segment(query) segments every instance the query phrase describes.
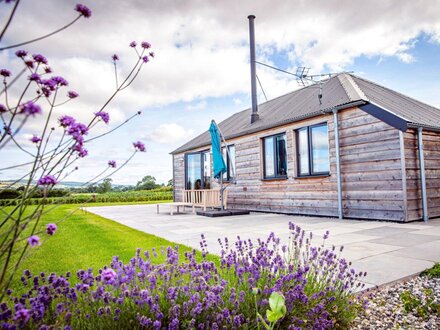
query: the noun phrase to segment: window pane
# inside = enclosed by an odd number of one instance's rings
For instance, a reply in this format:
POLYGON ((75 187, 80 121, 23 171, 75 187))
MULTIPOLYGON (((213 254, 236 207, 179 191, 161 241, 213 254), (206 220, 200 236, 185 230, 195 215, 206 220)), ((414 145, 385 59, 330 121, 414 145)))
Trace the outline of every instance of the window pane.
POLYGON ((201 154, 197 153, 199 154, 188 154, 187 157, 186 170, 187 180, 186 185, 186 189, 201 189, 201 154))
MULTIPOLYGON (((227 156, 226 147, 222 147, 222 152, 223 158, 228 169, 229 166, 227 162, 227 156)), ((226 172, 224 173, 223 174, 223 180, 227 180, 227 172, 226 172)))
POLYGON ((271 177, 275 176, 274 161, 274 137, 264 138, 264 157, 265 169, 264 174, 265 172, 265 177, 271 177))
POLYGON ((230 146, 229 149, 229 158, 228 171, 230 179, 236 176, 235 171, 236 173, 235 160, 235 146, 230 146))
POLYGON ((313 171, 314 173, 321 172, 329 172, 329 157, 328 132, 327 125, 323 125, 325 126, 311 127, 312 149, 312 159, 313 171))
POLYGON ((277 151, 277 157, 276 161, 277 167, 277 176, 283 176, 287 175, 287 171, 286 152, 286 138, 284 133, 283 135, 279 136, 276 137, 277 151))
POLYGON ((203 172, 204 178, 204 185, 203 189, 210 189, 211 179, 211 156, 209 151, 203 153, 203 160, 204 168, 203 172))
POLYGON ((299 173, 305 175, 305 174, 309 174, 309 166, 308 145, 308 138, 307 129, 302 129, 298 131, 298 149, 299 160, 298 158, 299 164, 299 173))

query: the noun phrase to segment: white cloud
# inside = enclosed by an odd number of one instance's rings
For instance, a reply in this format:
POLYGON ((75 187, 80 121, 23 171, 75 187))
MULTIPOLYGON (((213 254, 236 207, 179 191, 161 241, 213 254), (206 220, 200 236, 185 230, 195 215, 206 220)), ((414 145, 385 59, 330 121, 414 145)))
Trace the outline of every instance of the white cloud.
POLYGON ((194 135, 194 130, 191 129, 187 130, 183 127, 175 123, 171 123, 167 124, 162 124, 160 125, 150 133, 146 135, 146 139, 157 143, 164 144, 172 144, 176 142, 181 142, 185 141, 194 135))
POLYGON ((188 111, 200 111, 205 110, 207 106, 207 101, 205 100, 201 100, 203 101, 197 102, 198 103, 188 105, 185 109, 188 111))

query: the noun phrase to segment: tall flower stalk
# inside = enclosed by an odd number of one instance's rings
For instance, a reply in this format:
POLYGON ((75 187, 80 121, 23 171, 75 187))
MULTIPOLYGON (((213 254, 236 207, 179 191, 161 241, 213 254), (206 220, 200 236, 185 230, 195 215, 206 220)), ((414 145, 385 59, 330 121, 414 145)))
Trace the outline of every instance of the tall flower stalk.
MULTIPOLYGON (((58 125, 53 125, 55 109, 80 97, 78 92, 68 89, 69 83, 66 79, 55 74, 46 57, 41 54, 32 54, 23 49, 15 50, 15 56, 22 61, 23 68, 16 73, 4 68, 0 68, 0 76, 3 86, 0 92, 0 151, 5 159, 11 145, 33 159, 24 163, 5 167, 0 170, 5 171, 21 168, 28 170, 18 181, 26 180, 21 195, 14 200, 14 206, 0 208, 1 219, 0 225, 0 302, 4 296, 6 290, 21 262, 31 248, 45 242, 39 235, 44 234, 40 229, 40 217, 59 205, 49 205, 50 201, 46 198, 52 189, 79 169, 77 161, 88 156, 87 144, 115 131, 142 113, 137 112, 122 123, 104 133, 93 134, 95 127, 102 124, 109 125, 112 116, 106 109, 120 92, 131 85, 143 67, 155 54, 148 50, 151 46, 146 42, 142 42, 140 47, 134 47, 135 59, 133 66, 124 77, 118 77, 117 62, 120 58, 116 54, 112 56, 115 73, 116 88, 100 108, 93 112, 88 123, 82 123, 72 117, 65 115, 58 118, 58 125), (29 132, 29 124, 36 120, 41 120, 41 131, 34 132, 30 141, 35 147, 29 148, 24 140, 24 132, 29 132), (43 191, 43 197, 38 204, 30 207, 30 200, 38 189, 43 191), (20 81, 24 82, 21 94, 11 90, 20 81)), ((93 11, 81 4, 77 4, 74 9, 79 14, 76 18, 61 28, 40 37, 6 46, 0 45, 0 51, 14 48, 36 42, 61 32, 83 18, 90 18, 93 11)), ((92 178, 89 182, 98 182, 109 177, 125 166, 137 152, 144 152, 146 149, 142 142, 135 142, 133 154, 117 168, 115 160, 103 166, 108 166, 100 174, 92 178)), ((0 42, 12 21, 16 9, 20 1, 16 0, 11 11, 9 18, 1 31, 0 42)), ((58 227, 55 223, 45 233, 51 237, 58 227)), ((15 1, 5 1, 6 5, 15 1)))

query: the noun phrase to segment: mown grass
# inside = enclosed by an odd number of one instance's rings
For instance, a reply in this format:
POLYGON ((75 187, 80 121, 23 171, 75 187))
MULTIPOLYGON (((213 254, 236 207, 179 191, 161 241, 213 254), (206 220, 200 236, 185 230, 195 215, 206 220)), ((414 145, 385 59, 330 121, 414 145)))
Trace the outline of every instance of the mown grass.
MULTIPOLYGON (((12 283, 11 288, 16 289, 21 287, 20 276, 26 268, 34 274, 38 274, 41 272, 62 274, 69 271, 74 275, 77 270, 92 268, 96 271, 105 265, 109 265, 113 256, 119 256, 123 262, 129 261, 135 254, 136 249, 149 250, 156 248, 159 252, 161 247, 174 246, 178 245, 181 254, 192 249, 185 246, 171 242, 162 238, 133 229, 110 220, 79 209, 79 205, 62 205, 41 217, 39 226, 42 231, 48 223, 57 223, 58 229, 54 237, 43 233, 39 235, 42 239, 42 245, 29 249, 29 255, 22 263, 12 283), (75 212, 64 220, 58 222, 72 212, 75 212)), ((100 204, 93 203, 93 206, 110 205, 118 205, 124 203, 100 204)), ((156 261, 161 262, 166 259, 159 256, 156 261)), ((213 255, 211 260, 218 260, 213 255)), ((25 232, 24 237, 29 233, 25 232)))

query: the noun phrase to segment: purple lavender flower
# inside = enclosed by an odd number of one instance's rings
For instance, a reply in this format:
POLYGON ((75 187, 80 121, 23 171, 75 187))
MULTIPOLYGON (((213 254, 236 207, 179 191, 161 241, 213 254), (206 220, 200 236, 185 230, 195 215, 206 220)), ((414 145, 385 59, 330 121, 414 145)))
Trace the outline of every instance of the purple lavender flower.
POLYGON ((149 61, 149 60, 148 56, 143 56, 142 59, 144 63, 150 62, 149 61))
POLYGON ((29 140, 33 143, 35 143, 35 144, 40 142, 41 140, 41 138, 35 135, 33 135, 33 137, 29 140))
POLYGON ((133 48, 137 46, 137 43, 134 41, 133 41, 128 45, 133 48))
POLYGON ((30 244, 33 248, 34 247, 38 245, 41 245, 40 239, 37 235, 33 235, 29 237, 28 240, 29 246, 30 244))
POLYGON ((14 316, 14 320, 19 322, 22 323, 27 323, 29 320, 31 315, 30 314, 29 310, 24 308, 21 308, 16 311, 14 316))
POLYGON ((100 117, 102 121, 104 121, 107 125, 109 122, 110 118, 108 113, 103 111, 98 111, 100 112, 93 113, 98 117, 100 117))
POLYGON ((5 69, 0 69, 0 75, 5 77, 9 77, 11 74, 11 72, 9 70, 5 69))
POLYGON ((145 146, 142 142, 138 141, 136 142, 134 142, 133 145, 135 149, 141 152, 145 152, 146 150, 145 146))
POLYGON ((40 54, 35 54, 34 53, 33 58, 35 61, 36 62, 42 64, 40 63, 44 64, 48 64, 48 62, 45 56, 44 56, 40 54))
POLYGON ((323 238, 324 240, 328 239, 329 235, 330 234, 328 230, 327 230, 324 235, 323 238))
POLYGON ((42 110, 40 106, 36 104, 31 101, 29 101, 25 103, 25 104, 21 106, 21 110, 20 113, 24 113, 23 114, 35 116, 37 114, 41 114, 42 110))
POLYGON ((0 104, 0 113, 4 113, 7 112, 7 108, 2 104, 0 104))
POLYGON ((117 165, 115 160, 109 160, 108 163, 109 166, 113 168, 116 168, 117 165))
POLYGON ((114 281, 116 276, 116 272, 111 268, 106 268, 108 269, 104 269, 101 274, 103 282, 106 284, 112 284, 114 281))
POLYGON ((141 44, 141 47, 145 49, 147 49, 151 48, 151 44, 145 41, 144 40, 141 44))
POLYGON ((52 186, 57 184, 58 182, 54 175, 46 175, 38 180, 37 184, 40 186, 52 186))
POLYGON ((57 225, 53 223, 51 223, 46 226, 46 230, 47 234, 51 235, 51 237, 55 233, 57 229, 57 225))
POLYGON ((59 120, 60 126, 65 127, 63 128, 69 127, 75 123, 76 122, 74 118, 70 116, 66 115, 59 118, 59 120))
POLYGON ((17 50, 15 53, 16 56, 20 58, 23 58, 27 56, 28 52, 24 50, 17 50))
POLYGON ((112 60, 114 61, 118 61, 119 60, 119 56, 117 54, 113 54, 115 55, 112 55, 112 60))
POLYGON ((79 96, 79 94, 77 92, 73 91, 69 91, 68 93, 68 97, 71 99, 73 99, 79 96))
POLYGON ((86 18, 87 18, 91 17, 92 13, 92 12, 89 8, 84 5, 80 4, 77 4, 75 7, 75 11, 79 12, 80 14, 86 18))

